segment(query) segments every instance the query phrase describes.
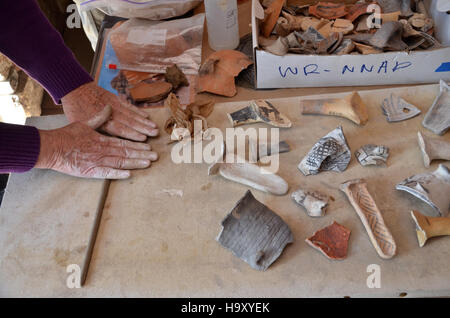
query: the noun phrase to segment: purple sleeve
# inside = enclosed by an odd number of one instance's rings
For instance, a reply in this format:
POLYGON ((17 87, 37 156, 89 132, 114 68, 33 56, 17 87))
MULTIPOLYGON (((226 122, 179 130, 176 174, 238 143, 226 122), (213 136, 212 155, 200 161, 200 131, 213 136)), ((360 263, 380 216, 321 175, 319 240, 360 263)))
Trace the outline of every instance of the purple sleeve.
POLYGON ((71 51, 66 47, 61 36, 53 27, 42 12, 35 0, 0 0, 0 52, 7 56, 16 64, 44 87, 52 97, 55 103, 59 104, 62 97, 80 86, 93 80, 78 62, 71 51))
POLYGON ((33 168, 38 158, 40 150, 40 140, 39 131, 35 127, 9 124, 0 123, 0 173, 21 172, 27 171, 33 168))
MULTIPOLYGON (((84 84, 92 81, 91 77, 76 60, 73 54, 65 45, 61 36, 51 25, 34 0, 0 0, 0 52, 7 56, 46 89, 52 97, 55 103, 59 104, 62 97, 68 93, 84 84)), ((40 150, 40 137, 38 131, 35 127, 4 124, 0 124, 0 173, 17 172, 24 172, 33 168, 38 158, 40 150)))

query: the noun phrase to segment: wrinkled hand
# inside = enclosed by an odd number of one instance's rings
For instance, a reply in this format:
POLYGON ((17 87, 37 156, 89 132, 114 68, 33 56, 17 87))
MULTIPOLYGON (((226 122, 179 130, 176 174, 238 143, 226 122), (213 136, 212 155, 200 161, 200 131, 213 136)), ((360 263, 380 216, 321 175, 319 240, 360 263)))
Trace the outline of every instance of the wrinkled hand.
POLYGON ((124 179, 130 176, 130 169, 135 169, 146 168, 150 166, 151 162, 157 160, 157 154, 151 151, 150 145, 102 135, 94 130, 94 129, 103 124, 111 115, 111 108, 108 106, 85 124, 84 123, 76 122, 62 128, 53 130, 40 130, 41 148, 35 168, 52 169, 67 174, 80 177, 110 179, 124 179))
POLYGON ((64 111, 66 116, 70 122, 85 122, 100 112, 107 105, 112 106, 112 117, 100 128, 111 135, 125 138, 137 141, 145 141, 148 136, 157 136, 159 132, 155 123, 148 119, 148 114, 127 102, 120 99, 115 95, 108 91, 98 86, 94 82, 90 82, 79 87, 68 94, 61 99, 64 111))

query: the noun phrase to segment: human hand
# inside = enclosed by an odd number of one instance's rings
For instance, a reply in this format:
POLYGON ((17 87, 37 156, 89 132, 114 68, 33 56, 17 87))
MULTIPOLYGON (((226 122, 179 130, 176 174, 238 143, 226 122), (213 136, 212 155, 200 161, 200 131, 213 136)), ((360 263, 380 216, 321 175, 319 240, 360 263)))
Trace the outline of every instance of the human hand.
POLYGON ((104 124, 111 114, 111 109, 108 105, 96 116, 85 123, 76 122, 62 128, 51 130, 39 130, 41 141, 40 153, 35 168, 51 169, 74 176, 90 178, 113 179, 124 179, 130 177, 130 169, 138 169, 150 167, 151 161, 157 160, 157 154, 151 151, 150 145, 102 135, 93 129, 104 124))
POLYGON ((125 138, 137 141, 145 141, 148 136, 157 136, 159 132, 155 123, 149 120, 147 113, 132 105, 106 90, 100 87, 93 82, 90 82, 79 87, 68 94, 61 99, 64 111, 66 116, 70 122, 85 122, 97 114, 107 105, 112 106, 112 117, 100 128, 111 135, 125 138))

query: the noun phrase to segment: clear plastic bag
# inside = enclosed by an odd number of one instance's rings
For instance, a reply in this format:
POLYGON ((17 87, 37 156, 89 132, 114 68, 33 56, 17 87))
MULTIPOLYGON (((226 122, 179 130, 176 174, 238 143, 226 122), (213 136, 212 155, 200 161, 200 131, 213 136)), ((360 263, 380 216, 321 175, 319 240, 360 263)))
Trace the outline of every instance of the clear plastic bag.
POLYGON ((184 19, 179 19, 163 22, 158 22, 142 19, 131 19, 124 22, 110 32, 109 39, 119 62, 119 68, 144 72, 159 73, 165 73, 166 67, 176 64, 186 74, 197 75, 201 60, 202 43, 204 19, 204 14, 199 14, 192 17, 184 19))
POLYGON ((105 12, 106 14, 126 18, 144 18, 154 20, 161 20, 170 18, 180 16, 202 3, 202 0, 132 0, 134 1, 126 0, 82 0, 80 6, 82 11, 97 8, 105 12))

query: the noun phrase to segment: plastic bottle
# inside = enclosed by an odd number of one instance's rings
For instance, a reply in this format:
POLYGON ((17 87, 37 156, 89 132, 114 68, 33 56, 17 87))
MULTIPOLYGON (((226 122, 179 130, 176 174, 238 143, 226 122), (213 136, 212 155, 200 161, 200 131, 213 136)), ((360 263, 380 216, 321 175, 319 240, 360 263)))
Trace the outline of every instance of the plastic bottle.
POLYGON ((239 30, 238 21, 237 0, 204 0, 207 23, 209 45, 214 50, 235 49, 239 44, 239 30))

